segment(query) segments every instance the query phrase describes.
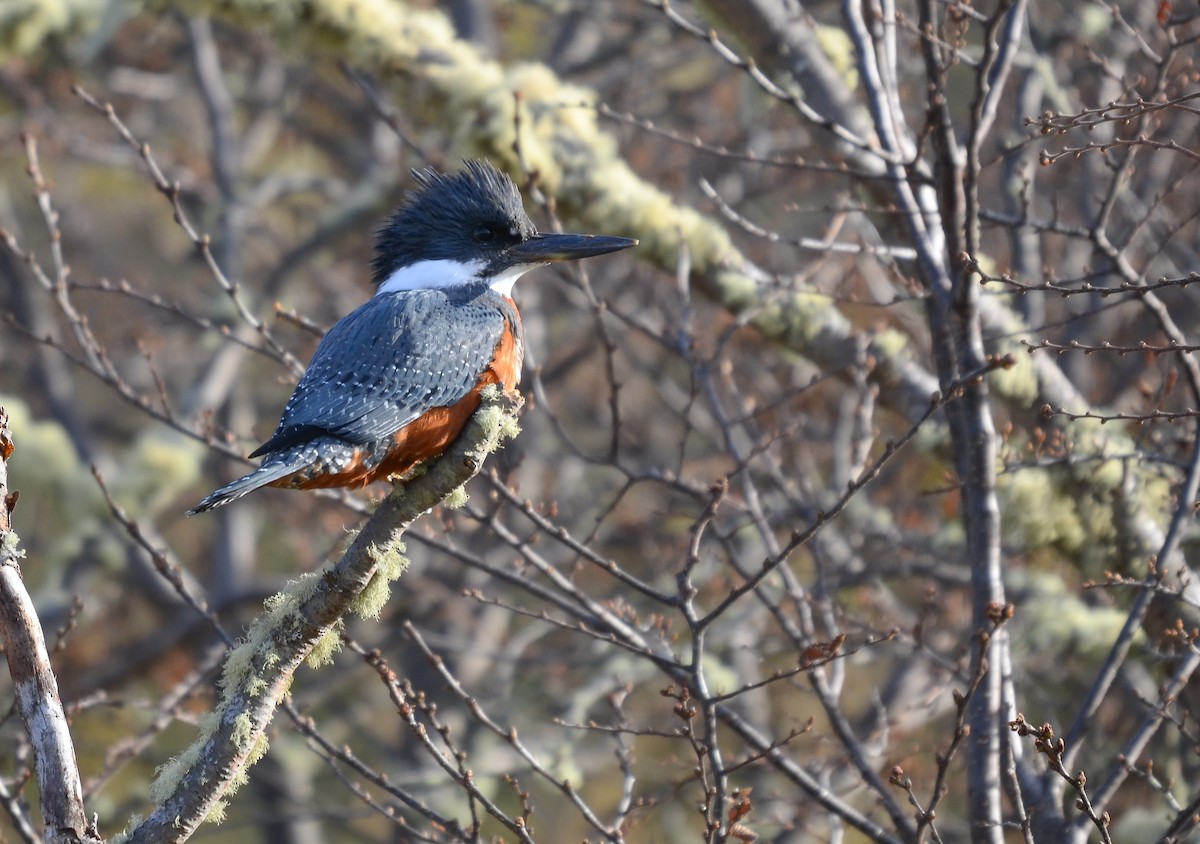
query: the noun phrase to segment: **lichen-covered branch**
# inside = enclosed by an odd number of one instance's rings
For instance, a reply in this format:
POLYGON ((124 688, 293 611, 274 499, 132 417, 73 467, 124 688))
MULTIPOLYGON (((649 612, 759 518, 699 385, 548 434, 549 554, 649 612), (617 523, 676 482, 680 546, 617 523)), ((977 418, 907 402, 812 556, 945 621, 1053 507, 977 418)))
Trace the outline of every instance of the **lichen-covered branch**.
POLYGON ((349 610, 365 617, 377 617, 388 596, 390 584, 407 566, 401 538, 411 523, 453 493, 477 473, 485 457, 515 433, 520 398, 491 391, 458 440, 424 474, 400 486, 382 502, 339 560, 320 571, 305 574, 266 602, 264 611, 248 631, 245 641, 228 656, 222 673, 219 702, 202 723, 200 736, 191 747, 163 768, 152 789, 155 811, 118 840, 154 844, 185 841, 204 820, 221 818, 226 798, 246 780, 246 770, 266 752, 265 730, 302 661, 317 667, 328 660, 336 648, 344 614, 349 610))

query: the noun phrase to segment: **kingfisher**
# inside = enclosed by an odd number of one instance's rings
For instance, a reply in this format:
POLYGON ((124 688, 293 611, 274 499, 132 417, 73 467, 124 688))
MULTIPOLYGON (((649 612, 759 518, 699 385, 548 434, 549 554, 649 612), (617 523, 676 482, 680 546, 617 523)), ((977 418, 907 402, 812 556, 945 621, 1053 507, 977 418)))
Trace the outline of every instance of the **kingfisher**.
POLYGON ((509 392, 518 388, 524 353, 522 322, 511 292, 517 279, 530 270, 549 263, 602 255, 635 246, 638 241, 626 237, 539 232, 525 211, 518 188, 509 177, 485 160, 469 160, 462 171, 449 175, 430 169, 412 172, 418 186, 378 231, 372 265, 374 296, 328 330, 286 406, 274 434, 249 456, 264 458, 257 469, 208 495, 188 515, 215 509, 264 486, 298 489, 362 486, 405 473, 424 460, 442 453, 458 436, 480 404, 483 390, 494 383, 509 392))

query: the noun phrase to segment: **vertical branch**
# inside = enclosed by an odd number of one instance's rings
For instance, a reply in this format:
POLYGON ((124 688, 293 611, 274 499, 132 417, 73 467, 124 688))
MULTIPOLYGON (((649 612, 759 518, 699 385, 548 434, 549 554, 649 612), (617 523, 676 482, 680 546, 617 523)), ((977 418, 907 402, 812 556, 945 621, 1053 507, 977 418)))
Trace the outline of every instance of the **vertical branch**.
MULTIPOLYGON (((991 122, 992 84, 1002 85, 1006 74, 989 75, 998 60, 993 28, 988 31, 988 53, 979 73, 967 152, 958 142, 946 90, 947 59, 941 6, 929 1, 920 4, 919 10, 928 97, 934 191, 915 189, 911 195, 921 214, 909 216, 910 231, 920 248, 923 283, 930 294, 926 301, 933 350, 943 390, 987 361, 982 338, 978 291, 961 260, 974 242, 979 207, 970 195, 975 189, 980 165, 977 151, 991 122)), ((1005 600, 1000 567, 1000 518, 996 490, 996 437, 986 382, 982 378, 963 381, 957 398, 946 407, 958 477, 971 580, 973 628, 981 631, 989 629, 988 619, 1005 600)), ((989 671, 984 649, 977 643, 973 659, 982 683, 967 704, 971 734, 968 746, 968 786, 972 840, 996 842, 1002 839, 1000 789, 1002 702, 1000 671, 989 671)), ((883 81, 877 71, 865 75, 875 87, 876 119, 884 132, 888 121, 901 119, 887 108, 883 81)), ((851 26, 856 24, 863 56, 873 56, 860 6, 847 5, 851 26)), ((910 179, 921 174, 919 162, 906 173, 910 179)), ((1002 630, 996 644, 1005 649, 1007 640, 1002 630)), ((1006 50, 998 65, 1011 60, 1011 50, 1006 50)), ((992 26, 1002 18, 1008 8, 1000 8, 992 26)), ((864 60, 862 67, 877 70, 872 62, 864 60)))
MULTIPOLYGON (((960 475, 969 560, 972 574, 972 616, 975 629, 984 629, 985 620, 1006 602, 1001 565, 1001 521, 997 490, 997 437, 986 383, 982 379, 966 386, 963 402, 950 410, 951 418, 959 416, 959 424, 951 424, 960 475)), ((942 150, 942 177, 954 186, 943 193, 944 201, 956 200, 953 230, 946 230, 952 256, 972 256, 979 252, 979 186, 982 147, 994 124, 996 108, 1011 68, 1025 15, 1025 3, 1002 0, 984 28, 984 54, 976 73, 976 90, 970 113, 964 162, 949 148, 942 150), (997 39, 1003 27, 1005 38, 997 39)), ((1015 715, 1015 688, 1003 668, 1009 661, 1007 629, 994 630, 994 669, 987 672, 978 694, 968 702, 968 717, 972 732, 969 748, 969 789, 973 841, 997 841, 1003 838, 1001 796, 1003 723, 1015 715)), ((972 369, 985 359, 980 304, 981 287, 966 267, 955 274, 956 351, 960 364, 972 369)), ((981 671, 989 669, 982 648, 977 656, 981 671)), ((932 58, 937 48, 926 40, 926 55, 932 58)), ((933 13, 932 4, 923 6, 923 15, 933 13)))
POLYGON ((7 413, 0 407, 0 622, 10 674, 15 688, 17 707, 34 752, 46 841, 50 844, 75 844, 100 840, 95 831, 87 822, 83 806, 81 782, 73 746, 36 609, 23 583, 19 563, 23 556, 18 537, 11 529, 11 517, 19 494, 9 492, 7 485, 7 461, 14 449, 9 430, 7 413))

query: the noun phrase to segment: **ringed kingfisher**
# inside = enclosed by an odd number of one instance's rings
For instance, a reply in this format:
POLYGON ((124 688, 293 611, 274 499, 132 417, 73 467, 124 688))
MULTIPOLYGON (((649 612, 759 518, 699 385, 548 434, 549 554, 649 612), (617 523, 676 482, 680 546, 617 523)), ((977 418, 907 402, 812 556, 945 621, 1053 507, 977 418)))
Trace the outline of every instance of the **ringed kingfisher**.
POLYGON ((430 169, 413 174, 418 186, 378 231, 373 266, 374 297, 337 322, 321 340, 307 369, 284 408, 274 435, 249 456, 264 458, 258 469, 208 495, 188 515, 215 509, 263 486, 303 489, 344 486, 358 487, 402 473, 450 446, 480 404, 482 391, 491 383, 513 392, 519 382, 524 350, 521 318, 511 295, 515 281, 527 271, 547 263, 595 256, 635 246, 631 238, 539 232, 524 210, 519 190, 511 179, 485 160, 470 160, 463 171, 450 175, 430 169))

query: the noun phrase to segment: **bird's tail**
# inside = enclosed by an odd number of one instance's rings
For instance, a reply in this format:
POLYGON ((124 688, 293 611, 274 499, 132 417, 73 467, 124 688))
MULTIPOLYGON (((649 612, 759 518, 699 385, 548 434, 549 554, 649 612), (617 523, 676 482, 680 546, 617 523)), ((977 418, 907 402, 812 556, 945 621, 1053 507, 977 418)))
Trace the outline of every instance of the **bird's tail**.
POLYGON ((187 515, 193 515, 211 510, 238 499, 255 490, 294 473, 305 466, 309 458, 298 449, 274 455, 256 470, 220 488, 206 497, 194 507, 187 511, 187 515))

